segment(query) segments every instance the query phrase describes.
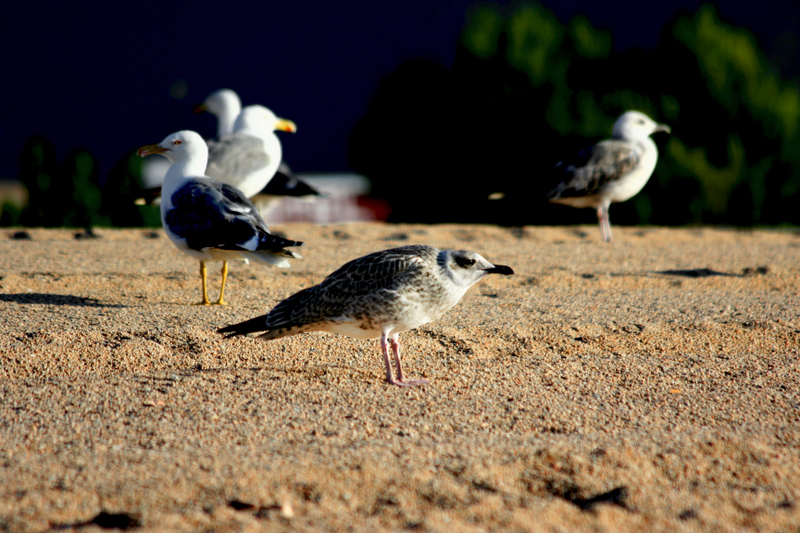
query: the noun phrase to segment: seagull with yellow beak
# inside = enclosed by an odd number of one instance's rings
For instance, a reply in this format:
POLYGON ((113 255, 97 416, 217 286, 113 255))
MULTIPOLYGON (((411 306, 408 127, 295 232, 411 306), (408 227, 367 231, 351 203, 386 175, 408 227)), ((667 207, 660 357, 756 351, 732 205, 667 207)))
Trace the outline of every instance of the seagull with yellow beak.
POLYGON ((233 133, 208 141, 209 152, 208 167, 206 172, 208 176, 239 188, 249 199, 261 192, 275 175, 282 161, 282 145, 274 131, 296 132, 297 128, 293 121, 277 117, 270 109, 260 105, 251 105, 243 108, 236 119, 233 128, 233 133))
POLYGON ((179 250, 199 260, 203 294, 201 305, 209 305, 206 269, 206 261, 222 261, 222 284, 217 304, 224 305, 224 292, 229 260, 240 259, 253 259, 282 268, 291 266, 287 259, 302 257, 286 248, 301 246, 302 242, 282 238, 272 234, 253 203, 238 188, 206 176, 208 148, 202 137, 194 131, 184 130, 169 135, 160 144, 144 146, 137 151, 140 156, 159 154, 165 156, 171 163, 162 187, 161 218, 165 232, 179 250))

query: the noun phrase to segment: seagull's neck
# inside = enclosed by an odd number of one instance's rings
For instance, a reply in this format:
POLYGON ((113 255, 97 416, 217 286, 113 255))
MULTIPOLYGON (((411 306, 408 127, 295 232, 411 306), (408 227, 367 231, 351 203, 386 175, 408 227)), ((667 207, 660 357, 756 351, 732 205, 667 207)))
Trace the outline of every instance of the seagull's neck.
POLYGON ((236 133, 240 133, 266 140, 266 139, 273 138, 278 139, 273 130, 265 127, 248 125, 242 126, 240 125, 238 129, 235 129, 236 133))
POLYGON ((279 164, 282 159, 282 146, 278 137, 274 132, 269 132, 265 135, 255 135, 263 140, 265 152, 279 164))
POLYGON ((204 177, 205 175, 207 164, 207 155, 198 154, 193 157, 189 157, 182 160, 173 162, 168 171, 166 176, 172 176, 176 178, 180 177, 185 178, 204 177))
POLYGON ((263 143, 265 153, 269 156, 271 161, 275 163, 275 169, 276 171, 282 159, 282 146, 280 140, 274 131, 262 128, 251 128, 245 127, 239 129, 236 133, 248 135, 260 139, 263 143))
POLYGON ((241 111, 241 105, 228 104, 217 114, 218 123, 217 134, 218 139, 224 135, 228 135, 234 132, 234 126, 236 119, 241 111))
POLYGON ((640 146, 646 150, 656 149, 656 146, 652 138, 648 135, 644 136, 628 137, 623 136, 617 137, 622 141, 632 144, 640 146))
POLYGON ((658 152, 657 146, 653 140, 648 136, 646 137, 635 141, 641 148, 653 157, 657 158, 658 152))
POLYGON ((194 179, 208 179, 205 175, 207 161, 207 157, 197 156, 172 163, 165 176, 162 186, 162 193, 161 212, 163 217, 168 210, 172 208, 172 196, 178 190, 188 181, 194 179))
POLYGON ((207 156, 198 155, 172 163, 165 176, 162 188, 162 198, 166 197, 168 198, 184 184, 187 180, 191 179, 204 178, 207 164, 207 156))

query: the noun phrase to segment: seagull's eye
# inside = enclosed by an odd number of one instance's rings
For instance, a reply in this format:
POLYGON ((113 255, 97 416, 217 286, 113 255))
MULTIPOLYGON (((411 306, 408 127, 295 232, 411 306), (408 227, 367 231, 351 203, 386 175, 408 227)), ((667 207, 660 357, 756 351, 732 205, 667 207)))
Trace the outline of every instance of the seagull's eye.
POLYGON ((473 259, 464 257, 456 257, 456 263, 460 266, 464 268, 467 268, 472 266, 477 262, 473 259))
POLYGON ((638 124, 644 125, 645 123, 646 122, 642 119, 641 118, 638 122, 640 123, 638 124))
POLYGON ((178 139, 176 139, 173 143, 174 145, 178 145, 182 144, 182 141, 178 139))

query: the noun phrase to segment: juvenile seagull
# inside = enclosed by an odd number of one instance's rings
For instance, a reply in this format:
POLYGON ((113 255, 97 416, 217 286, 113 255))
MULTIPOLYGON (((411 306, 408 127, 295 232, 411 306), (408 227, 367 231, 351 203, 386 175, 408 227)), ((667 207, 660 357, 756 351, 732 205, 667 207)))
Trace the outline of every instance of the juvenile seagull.
POLYGON ((206 261, 223 260, 221 289, 217 304, 224 305, 224 291, 228 270, 227 261, 237 259, 255 259, 285 269, 291 265, 286 258, 301 258, 297 254, 285 248, 304 244, 273 235, 251 201, 236 188, 205 176, 208 152, 206 144, 200 135, 192 131, 185 130, 171 134, 158 144, 140 147, 138 155, 160 154, 168 158, 171 164, 162 185, 161 217, 163 227, 170 240, 183 252, 199 260, 203 294, 201 305, 208 305, 206 261))
POLYGON ((227 337, 265 331, 259 337, 266 340, 276 339, 309 331, 325 331, 357 338, 380 338, 388 383, 400 386, 426 385, 427 379, 405 381, 401 363, 398 335, 437 319, 457 304, 469 288, 488 274, 494 273, 506 275, 514 274, 508 266, 494 265, 475 252, 469 251, 440 250, 429 246, 415 245, 391 249, 370 254, 347 263, 326 278, 318 285, 305 289, 282 301, 266 315, 219 329, 218 333, 228 333, 227 337), (392 376, 388 346, 392 348, 396 370, 396 379, 392 376))
POLYGON ((608 211, 610 203, 625 201, 637 194, 648 181, 656 165, 659 151, 649 135, 659 131, 671 132, 667 125, 656 123, 643 113, 636 111, 628 111, 619 117, 613 127, 612 138, 601 142, 578 153, 574 158, 557 163, 554 170, 562 180, 548 195, 548 201, 578 207, 592 207, 596 209, 603 240, 610 243, 612 238, 608 211))

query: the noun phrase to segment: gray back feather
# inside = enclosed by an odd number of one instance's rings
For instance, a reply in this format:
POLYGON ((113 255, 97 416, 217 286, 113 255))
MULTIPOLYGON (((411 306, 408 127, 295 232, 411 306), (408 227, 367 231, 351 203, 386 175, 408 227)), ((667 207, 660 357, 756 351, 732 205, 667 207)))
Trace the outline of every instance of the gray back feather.
POLYGON ((616 180, 627 174, 639 164, 640 156, 633 143, 621 140, 612 139, 603 141, 578 153, 573 159, 559 162, 554 169, 561 179, 561 183, 551 191, 548 197, 553 199, 577 196, 585 196, 598 192, 608 183, 616 180))
POLYGON ((166 221, 172 232, 186 240, 190 249, 199 250, 206 248, 215 248, 229 250, 242 250, 242 246, 254 237, 258 238, 258 248, 273 251, 280 251, 283 247, 301 244, 271 234, 266 224, 251 201, 233 186, 210 179, 194 179, 189 181, 175 192, 171 197, 172 207, 166 214, 166 221))

